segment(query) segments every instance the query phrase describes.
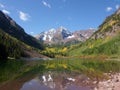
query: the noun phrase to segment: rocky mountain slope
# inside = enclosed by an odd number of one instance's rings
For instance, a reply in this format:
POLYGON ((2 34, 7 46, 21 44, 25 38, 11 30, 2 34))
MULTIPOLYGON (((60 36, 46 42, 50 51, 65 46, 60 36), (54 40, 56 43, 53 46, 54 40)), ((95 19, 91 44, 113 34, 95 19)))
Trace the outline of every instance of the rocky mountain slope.
POLYGON ((80 41, 84 41, 90 37, 94 32, 96 30, 92 29, 86 30, 81 30, 73 32, 71 32, 67 29, 63 27, 61 27, 57 29, 51 29, 45 32, 43 32, 35 36, 35 38, 39 40, 44 42, 46 44, 66 44, 75 43, 80 41))
POLYGON ((120 7, 115 13, 110 16, 108 16, 105 20, 99 27, 97 31, 85 42, 81 44, 79 44, 71 48, 70 47, 70 51, 69 55, 75 55, 73 56, 84 55, 105 55, 109 56, 118 57, 120 56, 120 7))
POLYGON ((103 23, 99 26, 99 30, 94 33, 91 38, 92 39, 104 38, 109 37, 113 37, 117 35, 120 31, 120 8, 112 15, 107 17, 103 23))
POLYGON ((44 57, 44 56, 39 54, 35 49, 22 42, 15 38, 4 32, 4 30, 0 29, 0 60, 7 60, 7 58, 13 58, 28 57, 44 57))
POLYGON ((0 11, 0 60, 6 60, 8 58, 13 58, 28 57, 45 57, 42 55, 38 53, 39 49, 43 49, 43 46, 38 40, 31 36, 26 33, 25 32, 23 28, 21 27, 7 15, 0 11), (34 49, 37 48, 38 48, 38 50, 34 49))
POLYGON ((17 24, 14 20, 7 15, 5 14, 1 11, 0 12, 0 28, 10 35, 27 44, 31 46, 36 48, 43 49, 43 47, 41 43, 33 37, 27 34, 22 27, 17 24))

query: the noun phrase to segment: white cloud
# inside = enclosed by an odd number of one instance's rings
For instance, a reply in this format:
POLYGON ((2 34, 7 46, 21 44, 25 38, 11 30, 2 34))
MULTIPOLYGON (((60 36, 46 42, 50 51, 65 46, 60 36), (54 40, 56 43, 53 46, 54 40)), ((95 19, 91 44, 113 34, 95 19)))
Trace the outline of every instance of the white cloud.
POLYGON ((30 15, 21 11, 19 11, 19 18, 23 21, 28 21, 30 17, 30 15))
POLYGON ((120 5, 116 5, 116 7, 115 5, 116 9, 119 9, 120 5))
POLYGON ((48 3, 44 1, 42 1, 42 4, 47 7, 50 8, 51 8, 51 5, 48 3))
POLYGON ((6 14, 10 14, 11 13, 7 10, 3 9, 2 12, 6 14))
POLYGON ((30 32, 30 34, 34 34, 34 32, 30 32))
POLYGON ((111 7, 107 7, 106 10, 108 12, 112 11, 113 8, 111 7))
POLYGON ((5 7, 4 5, 0 3, 0 7, 2 8, 6 8, 5 7))

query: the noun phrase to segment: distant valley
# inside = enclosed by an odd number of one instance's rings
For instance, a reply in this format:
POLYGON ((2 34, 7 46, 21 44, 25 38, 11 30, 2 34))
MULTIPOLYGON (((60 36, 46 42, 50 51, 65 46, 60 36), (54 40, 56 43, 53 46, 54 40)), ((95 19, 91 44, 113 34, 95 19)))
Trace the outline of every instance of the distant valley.
POLYGON ((109 56, 114 55, 118 57, 119 55, 120 50, 119 45, 120 45, 119 41, 120 23, 120 9, 118 9, 115 13, 110 16, 107 17, 103 23, 99 26, 98 30, 94 29, 83 30, 79 30, 72 32, 68 29, 62 26, 56 29, 52 28, 54 29, 47 30, 33 37, 27 34, 22 27, 17 24, 14 20, 7 15, 0 11, 0 17, 1 39, 2 37, 0 44, 7 49, 2 51, 6 51, 8 56, 13 57, 30 56, 36 57, 40 57, 39 54, 41 55, 41 54, 52 57, 63 56, 73 56, 92 55, 104 55, 109 56), (19 55, 17 56, 16 55, 11 53, 19 53, 19 55), (11 45, 8 39, 12 40, 11 45), (53 45, 62 45, 58 47, 53 45), (50 47, 48 46, 45 45, 50 45, 50 47), (8 38, 7 40, 6 37, 8 38), (17 47, 14 46, 16 45, 17 47), (21 53, 18 52, 20 51, 21 53), (36 55, 33 54, 35 53, 36 55))
MULTIPOLYGON (((57 90, 112 90, 119 90, 120 82, 120 8, 115 12, 106 18, 103 22, 97 29, 75 30, 72 33, 69 29, 62 26, 57 28, 54 28, 41 32, 35 36, 32 36, 26 33, 24 29, 13 20, 9 15, 2 11, 0 11, 0 90, 57 90)), ((48 4, 43 0, 42 3, 48 8, 51 13, 53 7, 48 4)), ((22 19, 26 20, 27 13, 22 13, 22 19)), ((35 29, 37 24, 33 21, 35 29)), ((66 0, 62 0, 65 4, 65 1, 67 6, 66 0)), ((44 24, 48 24, 47 19, 44 24)), ((75 21, 71 23, 81 23, 75 21)), ((61 0, 56 0, 56 2, 61 1, 61 0)), ((112 10, 110 7, 107 9, 112 10)), ((73 5, 72 1, 70 5, 73 5)), ((33 6, 33 3, 29 4, 33 6)), ((65 14, 61 13, 61 16, 65 14)), ((76 28, 74 24, 72 26, 76 28)), ((79 4, 82 2, 77 3, 75 4, 79 4)), ((38 23, 40 20, 37 19, 38 23)), ((73 10, 70 10, 70 14, 71 12, 73 10)), ((94 12, 93 14, 97 16, 94 12)), ((43 23, 41 20, 41 25, 43 23)), ((45 26, 46 28, 50 27, 45 26)), ((80 10, 80 14, 82 14, 81 12, 80 10)), ((84 15, 87 13, 83 13, 84 15)), ((50 14, 44 15, 46 16, 50 14)), ((89 22, 92 24, 94 23, 89 22)), ((77 0, 75 1, 81 1, 77 0)), ((73 0, 68 0, 71 1, 73 0)), ((26 2, 25 5, 26 7, 26 2)))

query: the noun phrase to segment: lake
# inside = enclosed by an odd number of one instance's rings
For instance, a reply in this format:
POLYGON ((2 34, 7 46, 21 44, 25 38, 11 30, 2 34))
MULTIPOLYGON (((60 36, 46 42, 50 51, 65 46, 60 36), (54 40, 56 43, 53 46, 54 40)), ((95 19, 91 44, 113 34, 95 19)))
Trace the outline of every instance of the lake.
POLYGON ((54 73, 50 72, 52 73, 47 73, 43 75, 38 76, 34 78, 33 79, 28 81, 23 84, 20 90, 91 90, 90 87, 87 87, 81 86, 81 82, 83 82, 82 78, 80 81, 80 75, 72 75, 72 76, 65 73, 58 73, 60 74, 56 73, 54 73))
POLYGON ((107 76, 103 74, 106 73, 112 73, 119 72, 120 68, 120 62, 118 61, 104 60, 100 60, 92 59, 94 60, 88 59, 84 60, 86 59, 80 60, 82 59, 76 60, 78 59, 71 60, 73 59, 68 60, 65 58, 66 59, 48 60, 9 60, 5 62, 0 62, 0 90, 44 90, 42 89, 47 90, 91 90, 95 87, 97 86, 98 81, 107 79, 107 76))

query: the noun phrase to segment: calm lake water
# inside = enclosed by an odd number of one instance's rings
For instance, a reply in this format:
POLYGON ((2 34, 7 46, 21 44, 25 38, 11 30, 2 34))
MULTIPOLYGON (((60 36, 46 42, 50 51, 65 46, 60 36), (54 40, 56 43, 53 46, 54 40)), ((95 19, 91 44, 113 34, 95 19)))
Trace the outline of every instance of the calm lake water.
POLYGON ((24 83, 20 90, 92 90, 88 87, 83 87, 80 85, 81 79, 80 81, 80 76, 78 75, 79 76, 74 76, 74 77, 66 74, 56 74, 54 73, 50 74, 46 73, 48 74, 41 75, 29 81, 24 83))

